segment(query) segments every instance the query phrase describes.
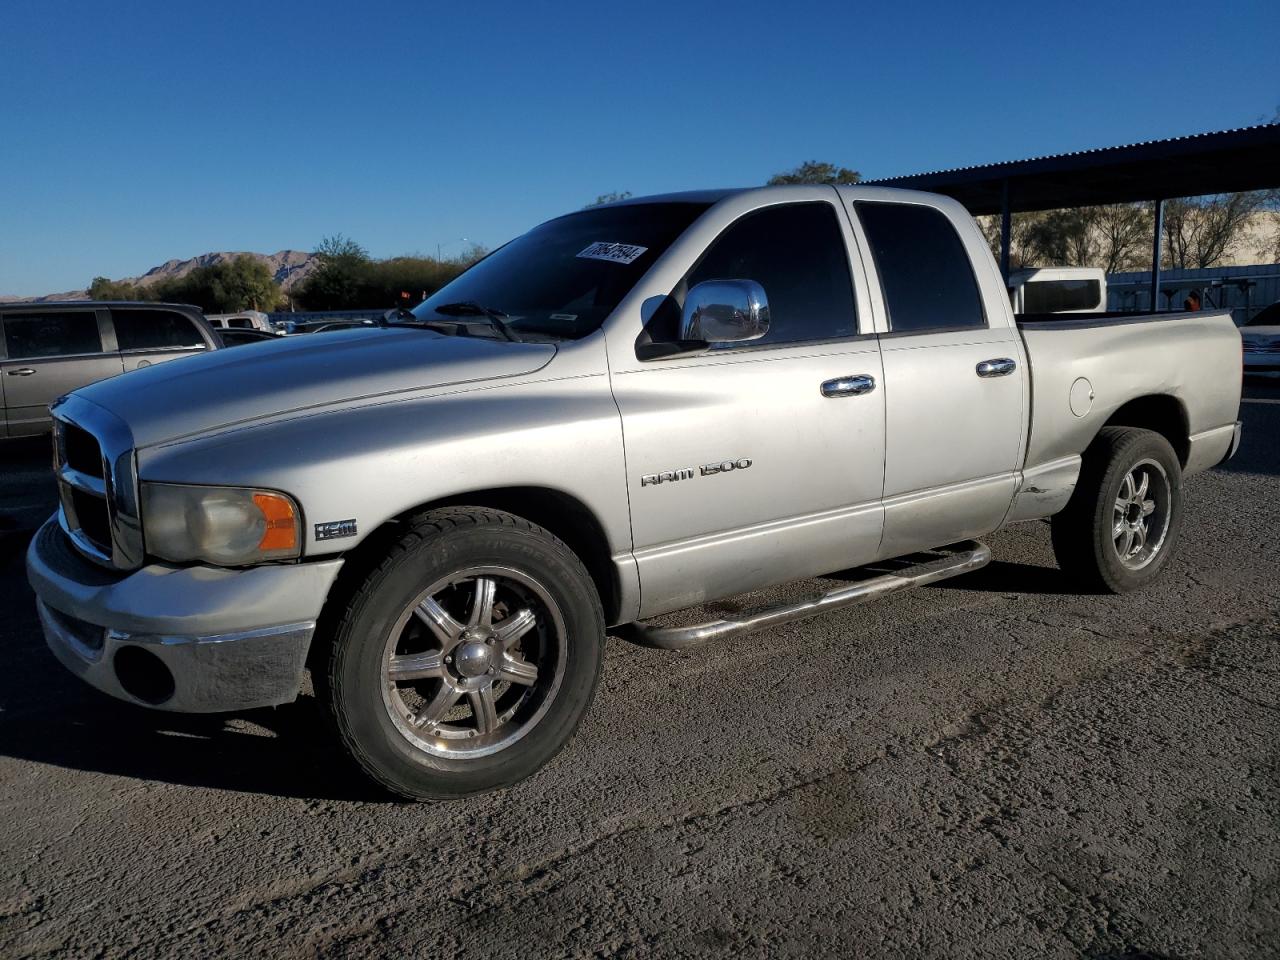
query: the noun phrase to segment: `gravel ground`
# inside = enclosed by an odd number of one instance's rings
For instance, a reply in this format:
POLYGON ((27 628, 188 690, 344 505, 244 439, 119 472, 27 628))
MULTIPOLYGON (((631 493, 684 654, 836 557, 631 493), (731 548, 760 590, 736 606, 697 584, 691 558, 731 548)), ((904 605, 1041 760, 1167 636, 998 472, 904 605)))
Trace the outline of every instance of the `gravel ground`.
POLYGON ((0 445, 0 859, 0 956, 338 956, 622 956, 1273 957, 1280 954, 1280 553, 1280 389, 1254 385, 1243 408, 1247 440, 1232 465, 1187 481, 1188 515, 1180 555, 1153 590, 1124 598, 1077 595, 1054 568, 1045 524, 1020 525, 990 539, 998 561, 969 577, 696 652, 676 655, 610 641, 599 698, 575 740, 551 766, 521 786, 466 802, 412 805, 386 801, 356 780, 328 745, 315 701, 229 718, 168 716, 115 703, 73 680, 43 647, 20 562, 31 528, 51 507, 44 443, 0 445))

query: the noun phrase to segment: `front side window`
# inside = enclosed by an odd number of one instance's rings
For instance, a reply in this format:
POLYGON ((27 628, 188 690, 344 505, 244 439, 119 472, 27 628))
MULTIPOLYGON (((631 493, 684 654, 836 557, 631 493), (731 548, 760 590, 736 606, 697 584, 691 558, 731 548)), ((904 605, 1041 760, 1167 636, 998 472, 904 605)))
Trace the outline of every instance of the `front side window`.
POLYGON ((4 335, 9 359, 28 359, 100 353, 102 349, 95 311, 69 311, 28 314, 9 314, 4 317, 4 335))
POLYGON ((767 335, 754 343, 778 344, 849 337, 857 333, 857 316, 845 243, 839 227, 835 207, 824 201, 766 207, 732 223, 716 240, 685 279, 686 289, 707 280, 754 280, 762 286, 768 299, 771 322, 767 335))
POLYGON ((657 259, 707 207, 707 203, 678 201, 628 204, 585 210, 546 222, 487 256, 412 310, 419 321, 446 321, 469 318, 457 305, 497 312, 516 335, 527 334, 575 340, 596 330, 657 259))
POLYGON ((172 349, 200 348, 205 346, 205 341, 190 319, 180 314, 164 310, 125 310, 112 310, 112 316, 119 349, 123 351, 167 348, 172 349))
POLYGON ((950 329, 983 327, 987 326, 979 290, 967 252, 949 219, 940 210, 923 205, 860 201, 854 204, 876 263, 886 303, 890 329, 894 333, 927 333, 950 329))

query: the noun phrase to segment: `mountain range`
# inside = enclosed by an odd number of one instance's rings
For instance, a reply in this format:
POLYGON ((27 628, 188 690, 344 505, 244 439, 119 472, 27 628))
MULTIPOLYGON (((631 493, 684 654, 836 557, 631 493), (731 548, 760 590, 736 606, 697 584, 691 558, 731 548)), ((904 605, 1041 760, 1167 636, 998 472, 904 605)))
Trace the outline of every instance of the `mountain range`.
MULTIPOLYGON (((316 256, 309 252, 294 250, 282 250, 271 255, 252 252, 213 252, 186 259, 172 259, 149 270, 137 277, 125 278, 125 282, 148 286, 162 281, 181 277, 199 267, 206 267, 229 261, 244 254, 262 262, 271 270, 276 281, 286 292, 307 277, 319 265, 316 256)), ((0 302, 31 301, 39 302, 88 299, 87 288, 30 298, 0 295, 0 302)))

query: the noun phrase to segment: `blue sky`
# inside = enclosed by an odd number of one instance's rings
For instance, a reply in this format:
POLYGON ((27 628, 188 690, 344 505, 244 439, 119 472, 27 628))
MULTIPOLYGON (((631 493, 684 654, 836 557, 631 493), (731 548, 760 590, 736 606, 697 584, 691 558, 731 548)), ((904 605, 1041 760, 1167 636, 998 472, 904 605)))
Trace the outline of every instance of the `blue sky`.
POLYGON ((809 158, 842 163, 871 178, 1245 125, 1274 115, 1280 100, 1280 3, 1184 4, 809 3, 429 3, 69 3, 4 0, 0 27, 0 294, 34 295, 83 287, 94 275, 133 276, 167 259, 216 250, 312 249, 323 235, 342 232, 378 255, 459 250, 461 236, 491 246, 609 190, 654 191, 753 184, 809 158))

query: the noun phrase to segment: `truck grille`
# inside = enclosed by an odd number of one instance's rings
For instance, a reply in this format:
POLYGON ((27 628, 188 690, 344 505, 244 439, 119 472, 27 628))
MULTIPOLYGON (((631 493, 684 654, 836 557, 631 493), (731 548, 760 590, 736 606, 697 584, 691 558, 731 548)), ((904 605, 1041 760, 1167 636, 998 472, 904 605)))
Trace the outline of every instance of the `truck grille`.
POLYGON ((68 423, 63 426, 64 432, 65 461, 68 466, 89 476, 104 480, 105 474, 101 450, 97 440, 85 430, 73 424, 68 423))
POLYGON ((54 419, 54 464, 60 499, 59 524, 77 550, 83 555, 104 566, 116 569, 131 569, 140 565, 142 558, 141 531, 137 516, 137 499, 131 435, 123 423, 100 408, 71 396, 60 399, 52 408, 54 419))
POLYGON ((106 467, 99 443, 89 432, 73 424, 55 420, 55 460, 61 505, 62 525, 80 550, 99 562, 111 563, 113 554, 106 477, 106 467))

